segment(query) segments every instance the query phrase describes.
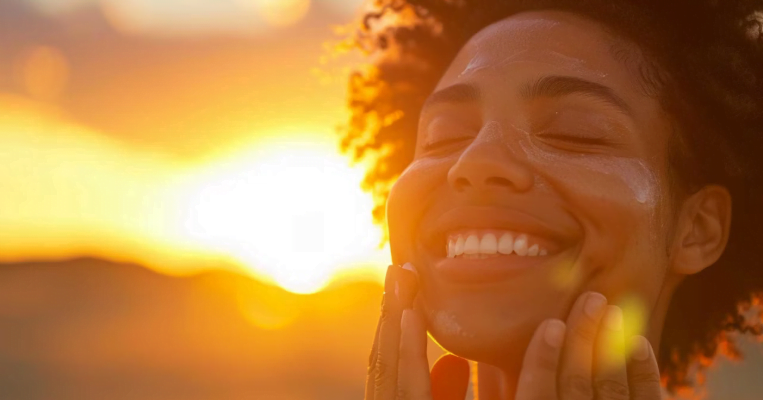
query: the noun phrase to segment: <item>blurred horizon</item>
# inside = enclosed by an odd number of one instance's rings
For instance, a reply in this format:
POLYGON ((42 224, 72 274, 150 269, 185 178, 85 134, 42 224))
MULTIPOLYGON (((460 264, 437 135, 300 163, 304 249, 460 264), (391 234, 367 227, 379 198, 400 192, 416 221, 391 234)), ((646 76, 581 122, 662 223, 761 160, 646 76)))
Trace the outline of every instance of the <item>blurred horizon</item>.
MULTIPOLYGON (((388 244, 381 248, 383 228, 373 223, 371 195, 360 190, 365 164, 352 165, 339 150, 337 128, 347 121, 347 74, 362 61, 357 54, 332 51, 367 0, 0 0, 0 394, 16 400, 110 400, 313 399, 362 398, 367 361, 379 312, 383 276, 390 261, 388 244)), ((755 400, 763 385, 757 377, 763 363, 760 344, 744 339, 745 362, 719 359, 708 375, 709 399, 755 400)), ((444 351, 429 339, 429 365, 444 351)))
POLYGON ((118 261, 137 261, 164 273, 179 275, 198 272, 198 265, 237 270, 298 293, 316 292, 337 280, 369 279, 379 281, 389 258, 387 249, 380 249, 382 230, 371 221, 372 198, 360 189, 364 166, 350 166, 348 157, 339 153, 336 129, 346 120, 345 81, 354 57, 339 58, 331 48, 344 38, 335 32, 354 19, 362 2, 330 0, 247 0, 154 2, 146 0, 1 0, 0 5, 0 110, 0 164, 0 185, 11 189, 0 201, 0 261, 51 260, 90 255, 118 261))

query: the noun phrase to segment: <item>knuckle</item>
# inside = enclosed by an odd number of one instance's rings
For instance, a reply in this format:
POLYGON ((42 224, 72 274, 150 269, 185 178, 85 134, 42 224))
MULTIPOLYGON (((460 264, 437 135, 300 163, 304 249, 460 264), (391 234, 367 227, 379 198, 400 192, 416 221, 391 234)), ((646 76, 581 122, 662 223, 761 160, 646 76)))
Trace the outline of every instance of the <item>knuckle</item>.
POLYGON ((392 370, 389 364, 382 359, 384 358, 379 357, 375 365, 375 381, 378 387, 379 386, 387 381, 390 377, 392 370))
POLYGON ((661 378, 659 373, 650 371, 651 372, 647 372, 635 373, 630 375, 629 380, 632 385, 652 385, 661 383, 661 378))
POLYGON ((590 379, 580 375, 570 375, 570 376, 563 378, 560 384, 562 393, 575 399, 584 400, 592 400, 594 397, 593 387, 590 379))
POLYGON ((577 325, 572 329, 574 335, 580 340, 586 343, 594 343, 596 339, 597 333, 597 327, 594 322, 588 317, 588 319, 577 325))
POLYGON ((558 358, 554 355, 547 352, 541 352, 536 358, 533 363, 535 367, 539 370, 551 372, 556 372, 558 365, 558 358))
POLYGON ((596 387, 597 399, 606 400, 627 400, 630 398, 629 389, 627 385, 614 380, 600 380, 596 382, 596 387))
POLYGON ((380 323, 382 326, 391 324, 399 326, 400 322, 401 314, 401 310, 395 307, 391 306, 385 306, 381 308, 380 317, 380 323))
POLYGON ((387 306, 383 304, 380 311, 380 322, 383 322, 389 320, 390 316, 390 311, 389 306, 387 306))
POLYGON ((406 345, 400 347, 399 354, 399 360, 403 361, 418 360, 416 359, 426 358, 426 353, 425 349, 418 348, 413 346, 404 346, 406 345))
POLYGON ((377 355, 376 351, 372 351, 369 355, 368 364, 367 363, 369 372, 373 370, 375 366, 376 362, 376 355, 377 355))

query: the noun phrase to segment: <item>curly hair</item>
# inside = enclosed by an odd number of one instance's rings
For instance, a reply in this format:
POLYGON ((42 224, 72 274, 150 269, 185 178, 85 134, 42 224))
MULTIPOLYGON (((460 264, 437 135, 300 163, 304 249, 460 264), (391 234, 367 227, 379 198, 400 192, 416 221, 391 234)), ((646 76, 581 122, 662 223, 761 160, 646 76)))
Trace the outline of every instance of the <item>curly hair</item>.
POLYGON ((756 242, 763 234, 763 0, 643 0, 375 0, 353 33, 350 43, 366 55, 370 61, 353 72, 349 81, 350 122, 342 129, 342 148, 357 160, 372 159, 374 164, 365 177, 364 188, 376 198, 375 219, 384 224, 385 201, 391 185, 413 159, 420 108, 462 46, 480 29, 518 12, 545 9, 568 11, 597 20, 611 31, 638 44, 646 59, 639 67, 643 87, 656 96, 674 123, 678 143, 671 146, 670 159, 677 183, 688 192, 710 183, 727 186, 735 203, 732 229, 726 251, 714 265, 684 280, 673 296, 663 332, 663 341, 658 357, 664 384, 671 393, 690 388, 703 381, 702 371, 720 351, 733 357, 740 355, 729 332, 762 334, 760 312, 749 318, 763 291, 763 267, 756 242), (700 369, 689 374, 691 365, 699 365, 700 369))

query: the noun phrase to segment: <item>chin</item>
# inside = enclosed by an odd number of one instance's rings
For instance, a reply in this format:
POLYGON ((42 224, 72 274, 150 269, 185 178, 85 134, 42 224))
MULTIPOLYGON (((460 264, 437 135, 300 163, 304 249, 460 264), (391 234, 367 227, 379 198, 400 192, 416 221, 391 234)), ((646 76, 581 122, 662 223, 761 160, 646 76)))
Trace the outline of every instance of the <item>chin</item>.
POLYGON ((499 367, 512 367, 522 362, 525 350, 532 336, 539 325, 548 318, 563 318, 575 297, 575 289, 564 290, 532 280, 521 279, 517 281, 497 282, 493 285, 448 286, 448 288, 426 286, 417 306, 427 316, 427 325, 431 338, 447 351, 464 358, 493 365, 499 367))
POLYGON ((489 316, 487 312, 470 312, 466 310, 441 309, 437 310, 427 308, 426 313, 429 332, 432 339, 445 350, 456 355, 470 360, 494 365, 499 367, 512 365, 522 360, 524 351, 537 325, 541 322, 543 318, 535 318, 509 319, 495 315, 489 316))

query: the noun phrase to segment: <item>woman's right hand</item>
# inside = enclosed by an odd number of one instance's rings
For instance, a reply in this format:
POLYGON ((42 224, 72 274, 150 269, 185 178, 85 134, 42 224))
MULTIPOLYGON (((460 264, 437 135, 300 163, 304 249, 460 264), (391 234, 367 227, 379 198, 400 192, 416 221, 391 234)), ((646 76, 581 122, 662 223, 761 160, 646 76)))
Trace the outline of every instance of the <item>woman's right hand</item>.
POLYGON ((467 360, 451 355, 440 357, 430 373, 427 358, 427 333, 424 319, 420 312, 413 309, 413 302, 418 290, 418 279, 414 269, 409 263, 404 267, 393 265, 388 267, 380 316, 369 361, 365 392, 365 400, 464 400, 467 391, 469 376, 469 366, 467 360))

